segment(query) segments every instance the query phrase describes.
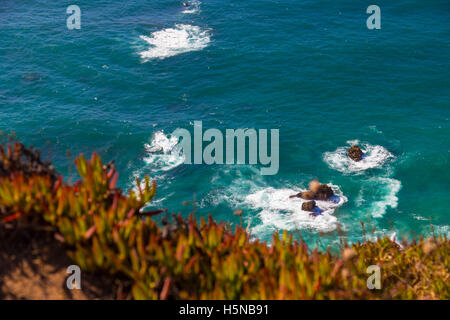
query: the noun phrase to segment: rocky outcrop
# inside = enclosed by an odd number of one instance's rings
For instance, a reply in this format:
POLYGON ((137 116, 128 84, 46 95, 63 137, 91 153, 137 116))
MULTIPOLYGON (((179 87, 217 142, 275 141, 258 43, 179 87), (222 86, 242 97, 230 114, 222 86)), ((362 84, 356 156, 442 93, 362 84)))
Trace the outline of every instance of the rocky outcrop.
POLYGON ((360 147, 356 145, 354 145, 349 149, 348 154, 349 158, 353 159, 352 160, 357 162, 362 160, 363 154, 363 153, 360 147))
POLYGON ((300 197, 305 200, 311 200, 315 199, 315 195, 316 196, 314 192, 310 191, 300 192, 300 197))
POLYGON ((315 195, 317 200, 328 200, 331 196, 335 195, 334 194, 333 190, 329 186, 325 184, 321 184, 318 189, 315 195))
POLYGON ((313 212, 316 205, 316 202, 314 201, 310 201, 302 203, 302 210, 305 211, 313 212))
POLYGON ((301 192, 298 194, 290 197, 290 198, 295 197, 299 197, 305 200, 327 200, 332 196, 334 195, 332 188, 325 184, 321 184, 318 180, 314 180, 309 183, 309 190, 307 191, 301 192))

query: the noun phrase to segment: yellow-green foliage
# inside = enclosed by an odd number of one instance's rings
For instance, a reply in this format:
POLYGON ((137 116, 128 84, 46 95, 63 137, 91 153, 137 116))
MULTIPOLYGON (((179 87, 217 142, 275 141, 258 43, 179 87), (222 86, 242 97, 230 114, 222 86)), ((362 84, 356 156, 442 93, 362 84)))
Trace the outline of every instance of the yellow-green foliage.
POLYGON ((82 155, 75 161, 81 180, 73 185, 66 184, 60 177, 55 183, 50 176, 13 172, 8 176, 0 177, 0 227, 37 216, 54 228, 57 238, 65 242, 70 257, 84 270, 105 272, 114 276, 125 276, 133 282, 132 293, 135 299, 347 299, 400 298, 450 299, 449 252, 450 241, 443 237, 407 244, 402 248, 387 238, 343 248, 340 255, 334 255, 329 252, 311 251, 304 242, 294 241, 290 235, 283 233, 281 237, 275 233, 270 244, 253 241, 245 230, 237 226, 233 231, 228 224, 217 223, 210 218, 198 221, 191 216, 187 220, 178 215, 169 223, 158 224, 149 217, 144 218, 140 211, 155 195, 156 185, 146 177, 142 188, 138 180, 136 192, 131 191, 126 195, 116 188, 117 174, 112 166, 104 166, 96 154, 87 162, 82 155), (370 276, 366 272, 368 265, 379 265, 381 269, 382 290, 367 290, 366 280, 370 276))

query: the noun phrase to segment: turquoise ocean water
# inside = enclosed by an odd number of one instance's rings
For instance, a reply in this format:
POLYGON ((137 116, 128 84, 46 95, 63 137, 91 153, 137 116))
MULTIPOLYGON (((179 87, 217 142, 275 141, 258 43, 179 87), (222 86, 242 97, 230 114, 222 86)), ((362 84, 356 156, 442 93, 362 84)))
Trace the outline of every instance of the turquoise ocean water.
POLYGON ((338 245, 337 225, 342 229, 342 236, 351 241, 362 240, 360 220, 376 227, 374 235, 405 236, 430 235, 433 226, 436 233, 449 234, 450 70, 450 1, 377 1, 381 11, 381 30, 368 30, 366 8, 375 3, 364 1, 284 1, 250 0, 242 1, 192 0, 186 9, 180 1, 166 0, 94 1, 2 0, 0 4, 0 130, 15 132, 22 141, 42 149, 63 173, 69 173, 70 163, 65 152, 90 154, 95 150, 107 161, 114 159, 119 170, 121 188, 131 188, 134 177, 148 173, 158 181, 158 194, 152 206, 188 213, 190 208, 181 204, 195 196, 199 216, 211 213, 216 219, 237 223, 233 210, 244 209, 244 221, 254 236, 267 240, 275 230, 288 230, 314 244, 320 236, 322 245, 338 245), (170 134, 176 128, 192 129, 192 122, 201 120, 205 129, 263 128, 280 130, 280 169, 276 176, 261 176, 254 166, 186 165, 170 134), (288 196, 305 188, 313 177, 332 184, 342 196, 339 206, 321 205, 327 212, 316 220, 301 210, 299 200, 287 200, 288 196), (343 156, 347 147, 357 140, 368 153, 368 158, 357 166, 343 156), (66 26, 66 8, 73 3, 81 8, 81 30, 68 30, 66 26))

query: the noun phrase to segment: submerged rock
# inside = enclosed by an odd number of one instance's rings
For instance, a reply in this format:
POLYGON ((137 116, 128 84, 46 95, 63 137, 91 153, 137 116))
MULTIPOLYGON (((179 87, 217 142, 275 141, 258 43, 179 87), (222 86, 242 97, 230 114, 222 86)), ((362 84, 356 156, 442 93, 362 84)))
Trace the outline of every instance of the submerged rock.
POLYGON ((310 201, 302 203, 302 210, 304 211, 308 211, 313 212, 316 205, 316 202, 314 201, 310 201))
POLYGON ((349 149, 348 154, 349 158, 357 162, 362 160, 363 153, 360 147, 356 145, 354 145, 349 149))

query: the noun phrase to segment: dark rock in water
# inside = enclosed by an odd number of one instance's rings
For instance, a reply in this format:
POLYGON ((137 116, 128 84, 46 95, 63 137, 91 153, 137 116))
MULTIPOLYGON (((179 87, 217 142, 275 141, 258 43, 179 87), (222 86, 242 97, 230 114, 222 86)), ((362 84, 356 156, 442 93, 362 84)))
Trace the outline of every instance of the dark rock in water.
POLYGON ((316 202, 314 201, 310 201, 302 203, 302 210, 304 211, 308 211, 313 212, 316 205, 316 202))
POLYGON ((315 193, 311 191, 304 191, 306 192, 301 192, 300 196, 302 199, 309 200, 313 200, 315 197, 315 193))
POLYGON ((334 192, 331 187, 325 184, 320 184, 319 180, 314 180, 309 184, 310 190, 298 193, 298 194, 291 196, 290 197, 290 198, 299 197, 305 200, 321 200, 323 201, 330 200, 330 197, 334 196, 334 192))
POLYGON ((360 147, 356 145, 354 145, 349 149, 348 154, 349 158, 357 162, 362 160, 363 154, 363 153, 360 147))
POLYGON ((332 196, 334 195, 332 188, 325 184, 321 184, 317 191, 315 195, 317 200, 327 200, 332 196))

